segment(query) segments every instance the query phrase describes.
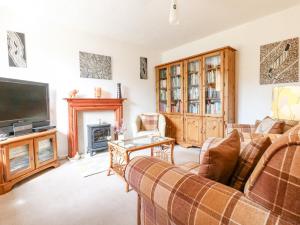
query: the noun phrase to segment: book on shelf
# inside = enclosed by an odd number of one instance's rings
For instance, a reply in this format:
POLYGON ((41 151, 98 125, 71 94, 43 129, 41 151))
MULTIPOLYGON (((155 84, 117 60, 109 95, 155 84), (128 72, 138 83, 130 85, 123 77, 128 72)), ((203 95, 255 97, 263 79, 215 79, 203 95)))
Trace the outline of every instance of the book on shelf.
POLYGON ((160 81, 160 88, 165 89, 167 88, 167 80, 165 79, 161 80, 160 81))
POLYGON ((221 80, 220 81, 221 75, 221 74, 219 70, 212 70, 214 71, 209 71, 206 73, 207 79, 207 83, 210 84, 215 84, 213 83, 219 84, 221 80))
POLYGON ((221 63, 221 57, 219 56, 213 56, 215 57, 210 57, 206 59, 206 65, 208 69, 215 68, 219 68, 221 63))
POLYGON ((172 100, 177 101, 175 100, 180 100, 181 98, 181 90, 179 89, 175 89, 173 90, 172 91, 172 100))
POLYGON ((171 111, 174 112, 180 112, 181 104, 179 100, 178 103, 177 101, 175 105, 171 105, 171 111))
POLYGON ((197 87, 193 87, 189 89, 189 100, 194 100, 199 99, 199 88, 197 87))
POLYGON ((166 112, 167 105, 164 103, 160 103, 159 106, 160 111, 162 112, 166 112))
POLYGON ((190 81, 190 85, 199 85, 199 77, 197 73, 194 73, 189 76, 190 81))
POLYGON ((199 71, 198 72, 199 68, 199 62, 197 61, 193 62, 190 62, 188 66, 189 72, 190 73, 198 73, 199 71))
POLYGON ((167 99, 167 94, 166 90, 160 90, 160 101, 166 101, 167 99))
POLYGON ((166 69, 162 69, 164 70, 160 70, 160 79, 166 79, 167 77, 167 73, 166 69))
POLYGON ((171 82, 172 80, 172 88, 180 88, 180 77, 178 76, 176 77, 172 77, 171 82))
POLYGON ((212 102, 214 103, 209 102, 207 103, 206 104, 206 113, 209 114, 220 114, 221 112, 221 103, 219 102, 212 102))
POLYGON ((206 91, 206 98, 209 99, 220 99, 220 91, 217 91, 216 89, 209 87, 208 87, 206 91))
POLYGON ((198 115, 199 111, 199 103, 197 102, 195 103, 189 103, 189 113, 197 113, 198 115))

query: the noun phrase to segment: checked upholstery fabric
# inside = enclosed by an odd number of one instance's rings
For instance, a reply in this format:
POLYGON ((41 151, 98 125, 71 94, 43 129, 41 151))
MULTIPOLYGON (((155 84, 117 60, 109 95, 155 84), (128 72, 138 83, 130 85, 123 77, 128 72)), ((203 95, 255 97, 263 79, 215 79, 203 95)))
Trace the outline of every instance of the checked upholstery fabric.
POLYGON ((188 225, 241 224, 245 225, 300 224, 300 125, 289 133, 284 135, 271 145, 263 155, 250 177, 246 185, 244 193, 230 187, 185 171, 177 167, 156 159, 148 157, 137 157, 131 160, 126 169, 125 175, 128 182, 138 194, 139 203, 138 212, 138 225, 188 225))

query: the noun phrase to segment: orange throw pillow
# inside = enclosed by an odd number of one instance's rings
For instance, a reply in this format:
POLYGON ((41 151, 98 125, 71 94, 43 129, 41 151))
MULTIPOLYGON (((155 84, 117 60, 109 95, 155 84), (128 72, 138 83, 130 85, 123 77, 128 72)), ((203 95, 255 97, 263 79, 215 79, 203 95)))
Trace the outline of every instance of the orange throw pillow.
POLYGON ((233 130, 231 134, 217 145, 209 149, 205 152, 201 154, 200 160, 199 175, 216 181, 225 184, 227 184, 233 172, 239 157, 240 149, 240 138, 239 134, 237 130, 233 130))

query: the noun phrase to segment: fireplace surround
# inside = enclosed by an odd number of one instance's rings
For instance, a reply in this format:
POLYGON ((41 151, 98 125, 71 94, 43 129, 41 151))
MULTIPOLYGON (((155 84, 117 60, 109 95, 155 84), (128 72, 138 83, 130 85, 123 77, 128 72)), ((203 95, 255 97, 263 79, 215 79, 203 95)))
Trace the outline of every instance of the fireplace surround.
POLYGON ((110 110, 114 111, 115 115, 116 126, 120 127, 123 117, 123 102, 127 99, 107 98, 66 98, 68 105, 68 112, 69 116, 68 121, 69 121, 68 140, 69 147, 68 150, 68 156, 71 158, 78 154, 78 113, 88 111, 110 111, 110 110))

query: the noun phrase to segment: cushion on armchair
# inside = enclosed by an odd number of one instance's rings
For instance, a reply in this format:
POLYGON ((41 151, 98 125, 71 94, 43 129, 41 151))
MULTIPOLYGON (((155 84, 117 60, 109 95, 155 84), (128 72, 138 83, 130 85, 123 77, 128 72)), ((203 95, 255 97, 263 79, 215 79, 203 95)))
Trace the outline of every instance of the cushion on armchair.
POLYGON ((200 160, 199 175, 219 182, 225 184, 227 184, 232 174, 237 162, 239 156, 240 150, 240 139, 239 134, 237 130, 233 130, 231 134, 227 138, 223 139, 220 143, 213 147, 208 149, 208 150, 201 153, 200 160))
POLYGON ((244 147, 240 155, 233 175, 229 182, 230 186, 238 190, 243 191, 245 185, 252 172, 256 166, 259 160, 264 153, 271 144, 271 139, 268 137, 262 137, 253 140, 244 147))
POLYGON ((141 121, 141 131, 149 131, 158 130, 158 115, 156 114, 142 114, 140 115, 141 121))

